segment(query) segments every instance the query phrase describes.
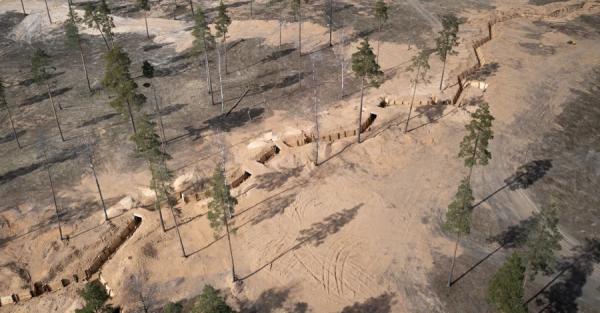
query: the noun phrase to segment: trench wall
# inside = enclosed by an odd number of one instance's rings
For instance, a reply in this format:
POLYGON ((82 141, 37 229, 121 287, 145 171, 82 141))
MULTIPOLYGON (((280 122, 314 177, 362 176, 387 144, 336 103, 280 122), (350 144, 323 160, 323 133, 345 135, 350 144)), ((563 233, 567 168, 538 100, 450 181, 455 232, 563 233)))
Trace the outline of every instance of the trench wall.
POLYGON ((110 296, 113 296, 112 291, 106 282, 101 276, 99 272, 101 268, 112 256, 118 249, 138 228, 142 221, 141 217, 134 216, 132 220, 127 223, 126 227, 121 230, 117 236, 112 239, 92 261, 92 263, 82 272, 74 273, 69 277, 65 277, 45 283, 41 282, 35 282, 30 291, 22 291, 0 296, 0 307, 20 303, 45 294, 51 292, 57 291, 72 284, 87 281, 92 281, 98 279, 106 288, 110 296))

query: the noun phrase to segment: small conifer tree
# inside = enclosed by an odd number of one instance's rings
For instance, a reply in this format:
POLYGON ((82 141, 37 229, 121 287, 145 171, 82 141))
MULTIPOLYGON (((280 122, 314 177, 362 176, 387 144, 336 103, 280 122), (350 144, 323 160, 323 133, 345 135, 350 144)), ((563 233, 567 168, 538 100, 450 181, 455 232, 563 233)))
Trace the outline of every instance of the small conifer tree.
POLYGON ((407 118, 404 132, 407 133, 408 131, 409 122, 411 117, 412 109, 414 104, 414 100, 416 93, 417 84, 420 82, 428 82, 427 73, 430 69, 429 60, 430 52, 426 50, 422 50, 416 55, 411 59, 411 65, 406 69, 412 72, 416 71, 415 78, 411 81, 414 85, 413 93, 409 110, 409 113, 407 118))
POLYGON ((498 311, 502 313, 527 313, 527 309, 523 302, 523 298, 524 294, 522 286, 522 282, 525 277, 525 269, 521 257, 515 252, 506 260, 504 264, 493 277, 488 286, 488 301, 495 306, 498 311))
POLYGON ((440 83, 440 90, 442 90, 444 76, 446 64, 447 59, 449 55, 454 55, 458 53, 454 49, 458 44, 459 19, 454 15, 444 15, 442 18, 442 23, 443 29, 439 32, 439 36, 436 40, 436 52, 439 56, 443 63, 443 68, 440 83))
POLYGON ((356 76, 361 79, 361 97, 359 110, 358 129, 357 131, 358 135, 358 143, 361 143, 362 121, 362 116, 365 82, 372 86, 379 87, 383 74, 370 45, 369 44, 368 39, 364 39, 359 46, 358 51, 352 54, 352 69, 356 76))
POLYGON ((224 51, 224 55, 225 73, 228 74, 227 61, 227 53, 226 36, 228 32, 228 28, 232 22, 227 12, 227 8, 224 4, 222 0, 221 0, 218 7, 218 13, 217 18, 215 24, 216 36, 222 38, 222 44, 224 51))

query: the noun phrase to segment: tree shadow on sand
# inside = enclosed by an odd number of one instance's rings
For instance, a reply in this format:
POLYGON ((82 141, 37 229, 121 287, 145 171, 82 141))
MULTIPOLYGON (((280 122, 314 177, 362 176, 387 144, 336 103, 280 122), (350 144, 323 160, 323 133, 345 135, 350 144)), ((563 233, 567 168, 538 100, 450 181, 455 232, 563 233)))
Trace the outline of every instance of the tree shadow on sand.
POLYGON ((366 299, 363 303, 354 303, 353 305, 344 307, 340 313, 388 313, 392 312, 392 307, 395 303, 394 296, 395 298, 395 293, 388 293, 386 292, 379 296, 366 299))
POLYGON ((309 308, 307 304, 303 302, 292 303, 288 303, 289 298, 293 288, 285 287, 287 288, 273 288, 263 291, 255 301, 245 301, 241 303, 241 313, 264 313, 279 312, 300 313, 304 313, 308 312, 309 308))
POLYGON ((594 265, 600 263, 600 239, 595 239, 586 238, 583 244, 574 248, 575 254, 561 261, 558 266, 559 273, 537 293, 528 299, 526 303, 530 302, 534 299, 541 295, 541 299, 536 299, 536 304, 543 307, 539 312, 562 313, 575 313, 579 312, 579 307, 577 301, 583 294, 583 290, 588 278, 594 271, 594 265), (553 283, 559 280, 559 282, 553 283))
MULTIPOLYGON (((21 176, 31 173, 45 165, 44 160, 39 160, 32 164, 15 169, 0 175, 0 185, 7 183, 21 176)), ((85 145, 81 145, 73 148, 67 149, 62 151, 58 154, 49 157, 48 162, 51 165, 64 162, 70 160, 74 159, 78 156, 78 152, 85 150, 85 145)))
POLYGON ((298 167, 282 172, 272 172, 257 176, 257 184, 256 189, 264 189, 269 191, 273 191, 275 189, 280 187, 286 183, 290 178, 297 177, 303 170, 304 166, 298 166, 298 167))
POLYGON ((290 252, 298 249, 307 244, 311 244, 316 247, 322 244, 327 237, 338 232, 346 225, 355 218, 359 210, 365 203, 361 203, 349 209, 345 209, 339 212, 337 212, 327 217, 321 222, 314 223, 307 229, 301 230, 299 235, 296 239, 297 243, 295 245, 281 253, 274 258, 246 276, 239 279, 244 280, 256 274, 290 252))
POLYGON ((535 160, 520 166, 514 174, 504 180, 505 185, 504 185, 485 197, 474 205, 473 208, 477 207, 491 198, 501 191, 507 188, 513 191, 520 189, 526 189, 545 176, 552 167, 552 160, 548 159, 542 160, 535 160))

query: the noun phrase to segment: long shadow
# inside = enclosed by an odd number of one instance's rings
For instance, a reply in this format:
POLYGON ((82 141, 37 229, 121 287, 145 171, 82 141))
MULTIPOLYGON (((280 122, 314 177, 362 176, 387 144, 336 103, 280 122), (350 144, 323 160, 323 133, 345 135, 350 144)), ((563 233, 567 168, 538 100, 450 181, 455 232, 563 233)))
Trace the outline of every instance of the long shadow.
POLYGON ((490 77, 494 76, 497 71, 498 71, 500 67, 499 63, 495 62, 491 62, 493 63, 487 63, 477 70, 472 74, 469 76, 471 80, 477 80, 481 81, 485 80, 490 77))
POLYGON ((271 260, 244 277, 239 279, 243 281, 251 277, 272 264, 279 259, 291 252, 298 249, 307 244, 311 244, 316 247, 322 244, 327 237, 338 232, 353 219, 357 215, 358 211, 365 203, 362 203, 352 208, 337 212, 325 218, 324 221, 312 224, 310 228, 301 230, 299 235, 296 239, 297 243, 290 248, 284 251, 271 260))
POLYGON ((454 285, 468 274, 493 255, 504 247, 505 246, 499 245, 496 249, 489 253, 483 258, 474 264, 468 269, 460 275, 453 280, 451 281, 450 286, 454 285))
POLYGON ((396 293, 389 293, 387 292, 377 297, 372 297, 365 300, 364 302, 360 303, 357 302, 350 306, 347 306, 342 309, 341 313, 388 313, 392 312, 392 307, 395 303, 394 298, 396 293))
MULTIPOLYGON (((34 79, 32 78, 21 81, 21 82, 18 83, 19 85, 27 87, 30 86, 35 83, 34 79)), ((64 74, 65 74, 64 70, 63 72, 56 72, 49 75, 49 79, 52 79, 64 74)))
MULTIPOLYGON (((4 136, 0 137, 0 144, 2 144, 10 142, 15 140, 15 137, 12 131, 11 132, 4 136)), ((20 130, 18 131, 17 132, 17 137, 19 137, 23 136, 26 132, 25 130, 20 130)))
POLYGON ((513 191, 520 189, 526 189, 545 176, 552 167, 552 160, 548 159, 542 160, 535 160, 520 166, 514 174, 504 180, 505 184, 493 192, 482 199, 473 206, 474 209, 488 200, 504 189, 508 188, 513 191))
POLYGON ((90 126, 95 125, 103 121, 108 120, 116 116, 120 115, 119 113, 113 112, 114 113, 110 113, 99 116, 86 121, 85 121, 78 126, 78 128, 81 128, 90 126))
MULTIPOLYGON (((416 110, 419 114, 420 113, 428 118, 428 122, 413 128, 409 129, 409 133, 413 131, 431 124, 436 123, 441 119, 458 111, 458 108, 455 108, 444 115, 443 112, 446 106, 444 105, 432 105, 428 108, 420 111, 418 107, 416 110)), ((415 117, 411 117, 412 120, 415 117)))
POLYGON ((577 300, 583 293, 583 288, 587 281, 587 277, 591 275, 594 269, 594 265, 600 263, 600 239, 594 238, 585 238, 583 244, 574 248, 576 252, 573 256, 566 259, 558 266, 559 271, 558 275, 534 295, 527 300, 526 303, 530 302, 541 294, 543 294, 543 299, 536 301, 538 305, 545 305, 544 312, 559 313, 575 313, 579 312, 577 300), (560 282, 553 284, 553 283, 563 276, 560 282))
POLYGON ((298 176, 303 170, 304 166, 299 166, 297 167, 286 171, 280 172, 270 172, 256 177, 257 183, 256 189, 264 189, 269 191, 273 191, 274 189, 278 188, 287 182, 290 178, 298 176))
MULTIPOLYGON (((190 104, 175 104, 160 109, 160 116, 164 116, 163 117, 174 113, 181 110, 182 109, 189 105, 190 104)), ((149 114, 149 117, 153 119, 157 117, 155 113, 151 113, 153 114, 149 114)))
MULTIPOLYGON (((19 105, 19 107, 27 106, 49 99, 49 96, 47 92, 44 92, 37 95, 28 98, 24 100, 19 105)), ((71 88, 73 87, 64 87, 64 88, 53 90, 51 90, 52 97, 55 97, 63 94, 73 89, 71 88)))
MULTIPOLYGON (((13 180, 18 177, 26 175, 33 172, 41 167, 45 165, 45 162, 39 161, 32 164, 15 169, 0 175, 0 185, 2 185, 13 180)), ((85 148, 84 144, 76 147, 69 149, 61 151, 61 153, 57 155, 51 156, 48 161, 49 164, 55 164, 64 162, 70 160, 75 159, 77 156, 79 151, 81 151, 85 148)))
POLYGON ((296 51, 296 48, 288 48, 281 50, 275 51, 269 55, 259 61, 258 63, 263 63, 268 62, 275 61, 281 58, 289 55, 295 51, 296 51))
POLYGON ((106 224, 107 223, 103 223, 97 225, 81 231, 72 235, 68 234, 66 235, 69 240, 75 239, 75 238, 99 228, 106 224))
POLYGON ((244 126, 264 114, 265 110, 264 108, 245 108, 240 110, 231 112, 225 119, 224 113, 215 117, 204 121, 204 124, 211 128, 218 128, 223 131, 228 132, 233 129, 244 126))

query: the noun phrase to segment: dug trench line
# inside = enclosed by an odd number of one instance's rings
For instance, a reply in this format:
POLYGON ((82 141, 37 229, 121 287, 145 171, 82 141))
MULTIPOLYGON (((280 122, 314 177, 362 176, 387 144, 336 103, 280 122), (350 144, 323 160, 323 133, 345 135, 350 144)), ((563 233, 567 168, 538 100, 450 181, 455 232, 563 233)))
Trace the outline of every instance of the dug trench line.
POLYGON ((75 273, 68 277, 53 281, 49 283, 37 282, 34 283, 31 290, 14 293, 4 296, 0 296, 0 307, 17 304, 48 293, 57 291, 74 283, 93 281, 98 279, 105 287, 109 295, 113 296, 111 289, 99 273, 102 267, 133 234, 142 223, 142 217, 134 214, 133 218, 121 232, 106 246, 102 249, 98 256, 95 257, 90 265, 81 273, 75 273))

